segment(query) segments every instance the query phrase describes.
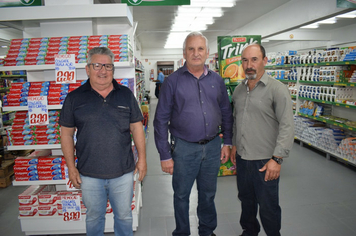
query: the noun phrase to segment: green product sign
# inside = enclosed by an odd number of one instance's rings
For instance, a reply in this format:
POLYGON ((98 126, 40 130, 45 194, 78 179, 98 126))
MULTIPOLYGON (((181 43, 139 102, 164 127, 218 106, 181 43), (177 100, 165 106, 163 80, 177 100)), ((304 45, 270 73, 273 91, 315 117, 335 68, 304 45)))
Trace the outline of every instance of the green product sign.
POLYGON ((0 7, 16 7, 33 6, 42 6, 42 0, 0 0, 0 7))
POLYGON ((173 5, 190 5, 190 0, 121 0, 121 3, 127 3, 127 5, 132 6, 154 6, 173 5))
POLYGON ((340 8, 356 8, 356 0, 337 0, 337 7, 340 8))
POLYGON ((242 67, 241 62, 241 54, 243 49, 249 45, 254 43, 261 44, 261 35, 243 35, 241 36, 218 36, 218 48, 219 70, 220 76, 224 78, 229 78, 231 82, 237 82, 242 80, 246 77, 242 67))

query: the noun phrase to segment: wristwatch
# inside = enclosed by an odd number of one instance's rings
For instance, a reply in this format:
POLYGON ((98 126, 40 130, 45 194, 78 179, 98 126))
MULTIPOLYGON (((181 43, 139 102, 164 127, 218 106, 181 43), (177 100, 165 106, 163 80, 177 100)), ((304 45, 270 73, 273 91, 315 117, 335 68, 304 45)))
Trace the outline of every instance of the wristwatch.
POLYGON ((273 156, 272 157, 271 159, 275 161, 280 165, 283 163, 283 159, 281 158, 277 158, 273 156))

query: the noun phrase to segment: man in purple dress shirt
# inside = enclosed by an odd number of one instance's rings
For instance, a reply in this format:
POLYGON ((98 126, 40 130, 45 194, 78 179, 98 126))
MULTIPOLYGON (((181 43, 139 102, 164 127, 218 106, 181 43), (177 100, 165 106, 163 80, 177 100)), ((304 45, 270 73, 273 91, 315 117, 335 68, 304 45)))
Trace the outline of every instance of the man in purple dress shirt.
POLYGON ((220 166, 220 159, 229 158, 232 141, 232 130, 233 120, 231 107, 228 96, 226 87, 222 78, 216 73, 208 69, 205 62, 209 55, 208 42, 205 36, 198 32, 192 32, 186 38, 183 45, 183 56, 186 61, 184 65, 165 80, 162 86, 154 120, 155 143, 160 155, 162 171, 173 175, 172 182, 174 193, 174 205, 176 228, 171 235, 176 236, 190 235, 189 212, 189 198, 194 181, 197 181, 198 199, 197 215, 199 219, 199 236, 205 236, 215 235, 213 232, 217 225, 217 216, 214 201, 217 184, 217 176, 220 166), (223 135, 224 144, 221 148, 221 140, 219 136, 219 126, 223 135), (167 139, 170 131, 170 143, 167 139))

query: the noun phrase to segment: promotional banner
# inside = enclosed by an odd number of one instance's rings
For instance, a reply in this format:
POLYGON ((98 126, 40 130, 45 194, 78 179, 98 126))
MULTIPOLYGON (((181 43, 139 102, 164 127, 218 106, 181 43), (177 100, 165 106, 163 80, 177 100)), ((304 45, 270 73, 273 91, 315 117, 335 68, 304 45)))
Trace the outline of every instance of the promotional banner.
POLYGON ((219 69, 219 73, 222 78, 231 80, 229 82, 237 82, 243 80, 245 76, 241 63, 241 54, 243 49, 247 46, 254 43, 261 44, 261 35, 243 35, 241 36, 218 36, 218 49, 219 69))
POLYGON ((0 7, 17 7, 34 6, 42 6, 42 0, 0 0, 0 7))
POLYGON ((127 3, 128 6, 155 6, 172 5, 190 5, 190 0, 121 0, 121 3, 127 3))
POLYGON ((337 0, 337 7, 340 8, 356 8, 356 0, 337 0))

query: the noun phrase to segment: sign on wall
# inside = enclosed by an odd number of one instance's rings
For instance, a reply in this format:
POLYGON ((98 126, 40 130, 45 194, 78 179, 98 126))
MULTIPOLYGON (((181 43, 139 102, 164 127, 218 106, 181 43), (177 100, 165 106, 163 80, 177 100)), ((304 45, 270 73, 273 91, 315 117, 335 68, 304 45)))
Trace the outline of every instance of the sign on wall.
POLYGON ((356 8, 356 0, 337 0, 337 7, 340 8, 356 8))
POLYGON ((42 0, 0 0, 0 7, 18 7, 35 6, 42 6, 42 0))
POLYGON ((121 0, 121 3, 127 3, 127 5, 132 6, 154 6, 173 5, 190 5, 190 0, 121 0))

